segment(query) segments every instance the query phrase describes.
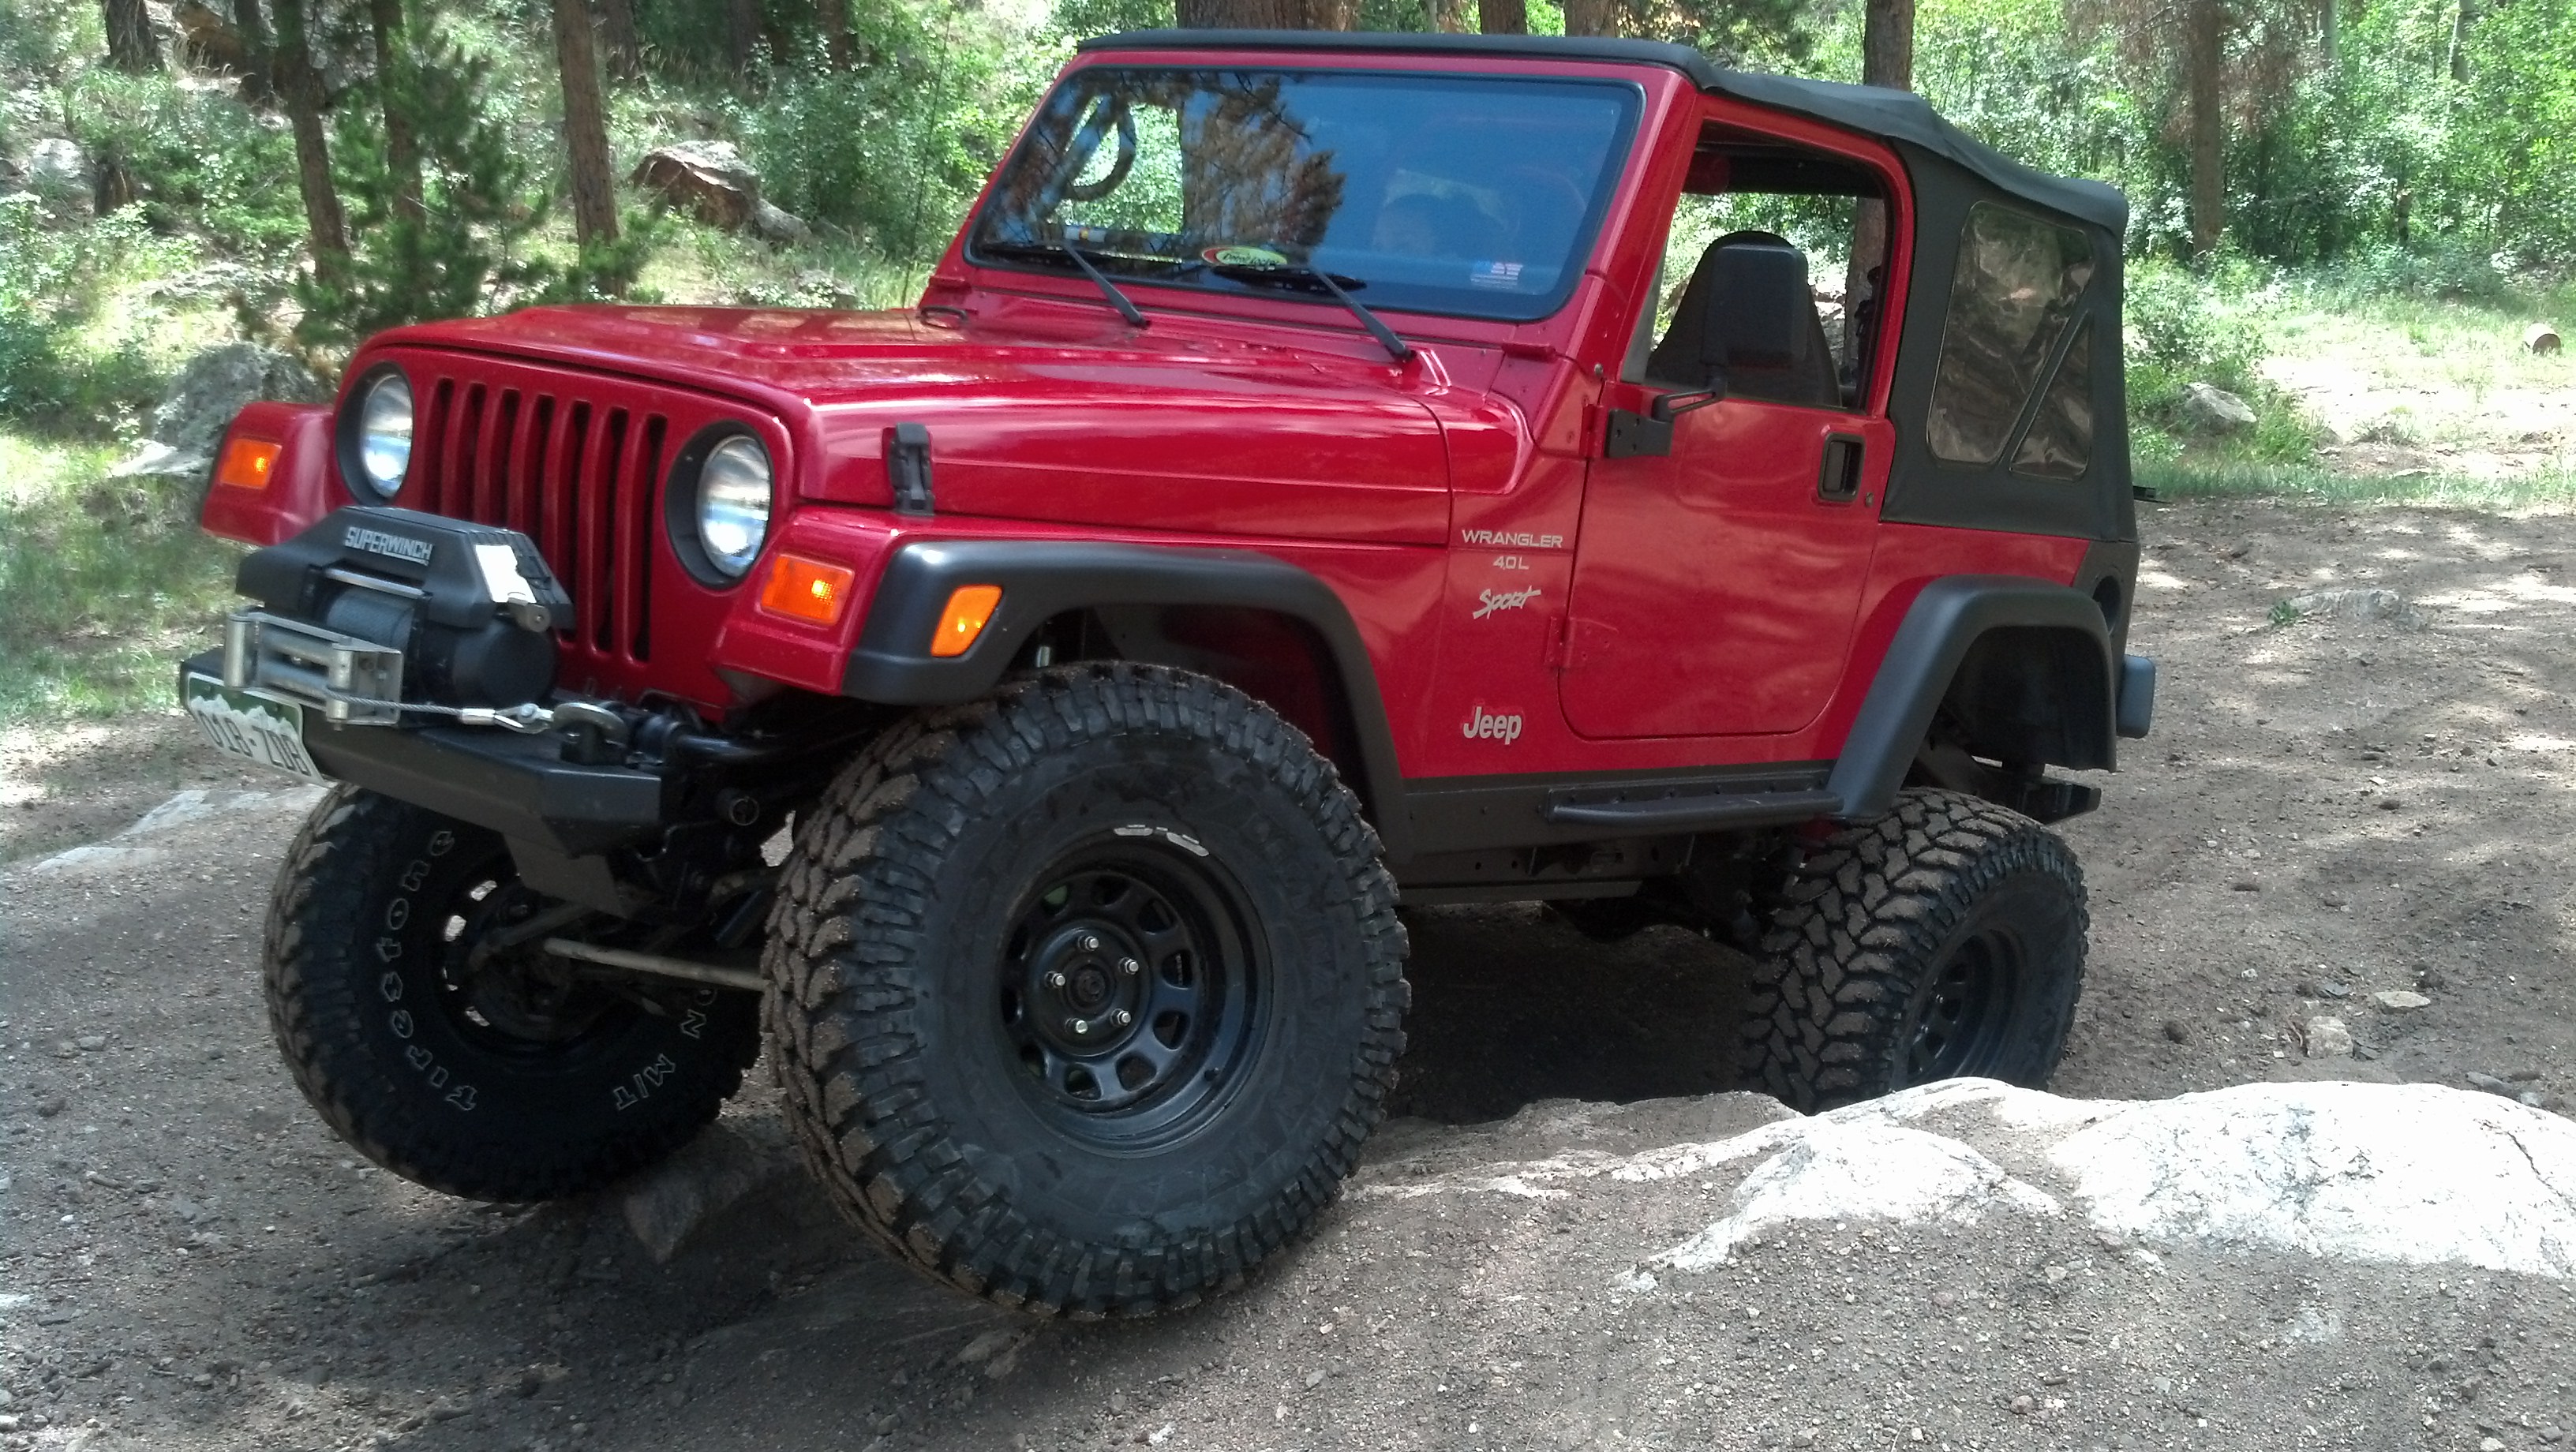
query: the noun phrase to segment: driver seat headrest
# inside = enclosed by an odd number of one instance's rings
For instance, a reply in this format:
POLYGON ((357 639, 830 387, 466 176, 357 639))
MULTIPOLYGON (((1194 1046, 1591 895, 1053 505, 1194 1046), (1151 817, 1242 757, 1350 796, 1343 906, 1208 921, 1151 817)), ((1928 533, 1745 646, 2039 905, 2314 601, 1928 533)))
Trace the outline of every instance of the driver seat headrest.
POLYGON ((1843 406, 1832 353, 1809 285, 1806 255, 1775 233, 1746 230, 1720 236, 1704 252, 1684 292, 1672 327, 1648 357, 1647 380, 1665 387, 1697 389, 1711 385, 1713 369, 1704 364, 1704 328, 1714 325, 1725 348, 1724 380, 1729 396, 1825 409, 1843 406), (1793 341, 1785 354, 1766 342, 1785 336, 1793 341), (1706 299, 1718 300, 1713 314, 1706 299))

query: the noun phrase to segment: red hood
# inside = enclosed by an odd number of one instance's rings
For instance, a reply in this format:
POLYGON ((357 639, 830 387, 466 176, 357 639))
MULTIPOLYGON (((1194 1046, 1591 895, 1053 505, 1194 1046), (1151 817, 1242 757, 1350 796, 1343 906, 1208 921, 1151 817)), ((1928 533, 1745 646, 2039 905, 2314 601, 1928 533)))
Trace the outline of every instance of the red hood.
POLYGON ((926 326, 911 312, 854 313, 666 307, 551 308, 403 330, 385 340, 415 347, 506 353, 729 395, 778 416, 797 442, 796 487, 805 497, 868 505, 890 504, 882 441, 893 424, 916 421, 930 428, 937 507, 947 513, 1223 534, 1441 544, 1447 537, 1449 462, 1433 400, 1450 392, 1435 368, 1356 359, 1340 352, 1279 346, 1157 315, 1157 327, 1137 333, 1107 314, 1051 329, 926 326))

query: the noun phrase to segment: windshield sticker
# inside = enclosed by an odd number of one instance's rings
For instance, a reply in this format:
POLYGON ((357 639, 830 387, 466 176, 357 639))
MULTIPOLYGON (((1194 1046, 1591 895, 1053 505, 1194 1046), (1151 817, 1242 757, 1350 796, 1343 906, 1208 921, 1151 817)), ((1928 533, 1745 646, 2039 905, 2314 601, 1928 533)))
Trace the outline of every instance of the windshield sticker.
POLYGON ((1264 247, 1240 244, 1208 247, 1201 252, 1202 258, 1209 263, 1224 266, 1253 267, 1286 267, 1291 265, 1290 259, 1281 253, 1264 247))
POLYGON ((1469 275, 1469 285, 1479 288, 1507 290, 1519 290, 1524 266, 1520 261, 1491 261, 1478 261, 1471 264, 1469 275))

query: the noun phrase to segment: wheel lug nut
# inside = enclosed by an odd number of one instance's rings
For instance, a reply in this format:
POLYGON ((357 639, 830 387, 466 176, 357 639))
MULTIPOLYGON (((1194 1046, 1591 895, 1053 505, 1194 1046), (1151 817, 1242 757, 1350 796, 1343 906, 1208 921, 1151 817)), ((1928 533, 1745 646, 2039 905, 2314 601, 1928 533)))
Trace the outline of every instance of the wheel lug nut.
POLYGON ((1095 935, 1087 933, 1079 937, 1078 944, 1081 951, 1088 952, 1096 951, 1100 946, 1100 939, 1095 935))
POLYGON ((1131 958, 1122 959, 1120 963, 1121 972, 1125 975, 1132 977, 1137 975, 1142 969, 1137 959, 1131 958))
POLYGON ((1131 1011, 1121 1010, 1115 1014, 1115 1022, 1117 1026, 1123 1028, 1132 1024, 1134 1016, 1131 1011))
POLYGON ((1090 1028, 1089 1021, 1077 1018, 1070 1020, 1068 1026, 1071 1032, 1078 1035, 1087 1033, 1090 1028))
POLYGON ((1060 970, 1050 970, 1045 976, 1045 982, 1048 987, 1058 989, 1065 987, 1067 983, 1066 975, 1060 970))

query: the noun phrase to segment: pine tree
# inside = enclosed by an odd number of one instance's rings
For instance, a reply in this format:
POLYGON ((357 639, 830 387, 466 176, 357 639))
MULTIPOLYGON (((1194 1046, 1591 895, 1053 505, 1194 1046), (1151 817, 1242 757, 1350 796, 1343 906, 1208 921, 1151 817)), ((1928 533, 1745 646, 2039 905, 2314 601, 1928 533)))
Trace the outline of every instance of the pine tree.
MULTIPOLYGON (((412 39, 401 45, 401 63, 382 69, 373 81, 378 107, 345 106, 337 132, 339 168, 354 209, 355 250, 336 272, 318 275, 298 291, 306 313, 298 335, 312 343, 348 343, 385 328, 424 319, 472 315, 484 309, 497 285, 542 285, 550 275, 515 258, 518 245, 542 220, 542 211, 525 205, 528 178, 502 127, 484 116, 478 99, 488 90, 490 65, 442 43, 412 39), (372 112, 406 118, 411 157, 400 162, 372 112)), ((280 3, 281 27, 290 1, 280 3)))

